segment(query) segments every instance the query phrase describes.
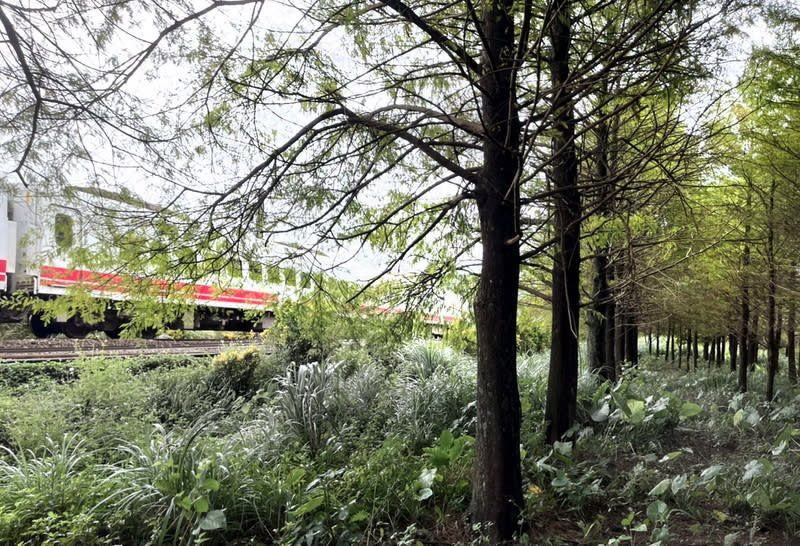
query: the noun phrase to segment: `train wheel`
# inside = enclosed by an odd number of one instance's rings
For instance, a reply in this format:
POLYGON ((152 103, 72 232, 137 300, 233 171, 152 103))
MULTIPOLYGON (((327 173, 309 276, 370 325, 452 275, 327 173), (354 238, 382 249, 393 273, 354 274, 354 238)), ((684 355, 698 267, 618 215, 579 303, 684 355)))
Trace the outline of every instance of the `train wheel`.
POLYGON ((141 338, 146 339, 153 339, 155 338, 157 333, 157 329, 150 327, 143 329, 140 333, 141 338))
POLYGON ((61 327, 62 332, 69 338, 84 338, 93 329, 84 323, 79 316, 72 316, 61 327))
POLYGON ((41 338, 45 338, 58 333, 58 327, 55 321, 45 322, 40 313, 32 313, 29 317, 29 327, 34 336, 41 338))

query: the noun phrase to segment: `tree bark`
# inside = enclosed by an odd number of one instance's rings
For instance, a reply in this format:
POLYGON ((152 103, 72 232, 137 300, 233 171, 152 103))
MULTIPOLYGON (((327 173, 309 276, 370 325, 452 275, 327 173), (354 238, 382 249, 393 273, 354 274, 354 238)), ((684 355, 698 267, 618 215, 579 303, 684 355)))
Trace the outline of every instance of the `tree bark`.
POLYGON ((587 360, 589 369, 596 373, 605 380, 614 380, 613 364, 606 360, 608 355, 606 350, 607 330, 609 326, 609 302, 611 298, 607 277, 608 263, 607 256, 599 249, 593 260, 594 270, 592 302, 587 317, 587 360))
POLYGON ((750 341, 749 345, 750 351, 750 357, 749 361, 750 365, 750 370, 753 371, 758 360, 759 354, 759 316, 757 313, 753 316, 750 334, 750 341))
POLYGON ((768 268, 767 317, 767 375, 766 398, 767 402, 773 402, 775 391, 775 378, 777 374, 779 350, 779 335, 777 316, 777 270, 774 246, 775 233, 774 226, 774 196, 777 182, 773 179, 771 183, 768 205, 767 238, 767 264, 768 268))
POLYGON ((575 144, 575 125, 573 101, 568 89, 570 71, 569 62, 571 42, 570 13, 570 0, 554 1, 547 16, 547 31, 552 47, 549 65, 555 97, 553 108, 552 160, 550 174, 555 194, 555 236, 557 240, 553 266, 552 309, 552 340, 545 417, 547 423, 546 440, 551 443, 558 441, 574 422, 577 401, 580 262, 580 231, 581 205, 575 144))
POLYGON ((730 360, 730 370, 732 373, 737 371, 738 347, 738 340, 736 334, 733 332, 729 333, 730 360))
MULTIPOLYGON (((607 325, 605 331, 605 348, 606 352, 605 359, 609 374, 609 380, 616 381, 617 375, 617 364, 618 354, 615 350, 616 328, 616 305, 613 290, 609 289, 609 299, 606 311, 607 325)), ((609 286, 614 277, 614 271, 613 267, 607 267, 609 286)))
POLYGON ((498 543, 511 539, 518 527, 518 517, 523 503, 519 449, 521 413, 516 368, 516 324, 520 261, 519 252, 519 187, 517 182, 522 161, 518 154, 520 127, 516 106, 513 64, 514 26, 511 0, 485 4, 483 18, 485 38, 481 80, 483 121, 486 133, 483 143, 484 164, 480 184, 476 186, 476 201, 480 223, 483 256, 479 284, 474 303, 477 334, 477 411, 471 511, 474 522, 486 524, 489 535, 498 543))
MULTIPOLYGON (((748 388, 748 373, 750 362, 750 334, 749 330, 750 316, 750 305, 749 282, 748 276, 750 261, 750 247, 745 243, 742 256, 742 277, 743 279, 742 286, 741 319, 740 348, 741 362, 739 366, 737 378, 739 392, 747 392, 748 388)), ((750 231, 750 226, 748 222, 745 226, 745 240, 749 239, 750 231)), ((747 205, 749 206, 751 199, 748 192, 747 205)))
POLYGON ((790 383, 794 385, 797 384, 796 348, 796 305, 794 299, 790 299, 789 304, 787 322, 787 345, 786 349, 787 355, 788 378, 790 383))
POLYGON ((638 365, 639 358, 638 351, 638 341, 639 333, 636 315, 631 307, 626 315, 627 324, 625 330, 625 360, 629 362, 632 366, 638 365))
POLYGON ((660 329, 657 325, 656 329, 655 348, 655 356, 658 357, 660 356, 660 329))

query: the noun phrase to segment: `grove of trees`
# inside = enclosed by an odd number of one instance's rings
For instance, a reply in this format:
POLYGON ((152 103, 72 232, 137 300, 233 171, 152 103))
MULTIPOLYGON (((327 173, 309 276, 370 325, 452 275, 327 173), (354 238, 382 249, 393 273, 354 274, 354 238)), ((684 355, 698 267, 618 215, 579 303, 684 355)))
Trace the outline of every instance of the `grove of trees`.
POLYGON ((498 541, 510 540, 517 530, 523 498, 520 452, 522 417, 517 371, 518 305, 545 304, 550 312, 550 355, 545 412, 547 444, 570 436, 576 417, 581 342, 586 341, 586 365, 611 383, 639 359, 639 341, 649 335, 650 350, 696 368, 701 343, 707 359, 722 364, 726 350, 743 392, 760 346, 767 347, 767 400, 774 399, 779 350, 786 346, 789 378, 796 383, 797 190, 800 163, 799 12, 791 3, 664 0, 498 0, 493 2, 339 1, 273 3, 266 0, 75 0, 68 2, 0 1, 3 147, 9 174, 28 188, 83 183, 103 188, 149 183, 148 199, 172 211, 146 221, 160 228, 167 244, 146 246, 120 229, 113 244, 136 244, 136 260, 177 276, 202 275, 239 255, 259 257, 272 266, 334 271, 364 250, 380 263, 360 279, 368 286, 400 268, 416 272, 405 277, 413 297, 458 286, 470 301, 477 342, 477 416, 470 513, 498 541), (737 50, 755 20, 768 22, 781 33, 751 52, 737 50))

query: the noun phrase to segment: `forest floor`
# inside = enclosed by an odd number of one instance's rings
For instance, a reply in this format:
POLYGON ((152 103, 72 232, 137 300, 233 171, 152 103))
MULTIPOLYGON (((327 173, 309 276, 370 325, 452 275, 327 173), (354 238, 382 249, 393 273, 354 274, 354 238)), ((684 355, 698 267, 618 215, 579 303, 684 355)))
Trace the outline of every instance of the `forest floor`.
MULTIPOLYGON (((756 403, 759 385, 757 381, 751 387, 750 399, 742 398, 740 415, 760 415, 745 423, 743 417, 735 426, 735 404, 723 405, 713 403, 715 398, 725 401, 725 392, 731 393, 732 384, 717 385, 712 395, 706 385, 693 385, 693 374, 722 374, 724 370, 701 369, 690 372, 658 359, 645 359, 648 370, 660 383, 658 392, 679 393, 683 399, 704 406, 703 414, 662 430, 639 445, 632 442, 611 453, 584 454, 591 467, 603 466, 604 502, 590 503, 576 513, 559 507, 538 515, 526 537, 529 544, 578 545, 591 544, 652 545, 651 533, 654 526, 650 523, 647 531, 634 531, 635 524, 643 520, 653 496, 642 492, 639 498, 628 499, 622 491, 643 474, 655 455, 660 459, 656 476, 669 478, 687 475, 690 482, 708 468, 723 467, 720 480, 727 479, 714 492, 710 489, 666 495, 670 509, 666 525, 669 538, 658 544, 742 546, 800 546, 800 533, 792 522, 798 518, 800 490, 796 488, 793 496, 770 500, 762 509, 753 509, 754 500, 764 491, 773 498, 777 493, 764 482, 762 488, 739 478, 747 467, 758 461, 764 462, 773 472, 769 459, 781 458, 788 482, 796 483, 800 460, 798 444, 792 439, 791 448, 775 456, 775 414, 798 414, 790 405, 783 408, 756 403), (635 513, 634 521, 625 527, 622 522, 635 513)), ((794 391, 787 387, 784 400, 794 391)), ((790 403, 798 404, 797 396, 790 403)), ((781 462, 772 461, 776 468, 781 462)))

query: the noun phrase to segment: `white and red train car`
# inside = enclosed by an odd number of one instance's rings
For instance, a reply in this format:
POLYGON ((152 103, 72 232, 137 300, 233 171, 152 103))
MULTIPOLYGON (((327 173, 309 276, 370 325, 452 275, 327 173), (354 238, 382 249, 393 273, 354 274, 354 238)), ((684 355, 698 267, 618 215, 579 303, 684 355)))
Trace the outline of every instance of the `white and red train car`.
MULTIPOLYGON (((93 217, 77 201, 65 197, 57 199, 12 186, 4 192, 0 185, 0 297, 9 297, 16 292, 23 292, 43 300, 59 298, 78 288, 92 297, 109 301, 129 299, 130 276, 119 272, 98 271, 76 266, 70 260, 70 250, 78 246, 90 247, 93 243, 93 217)), ((181 318, 168 324, 173 329, 259 331, 269 327, 274 319, 274 310, 282 298, 295 299, 301 294, 290 276, 267 282, 262 278, 260 268, 251 272, 246 260, 237 261, 236 274, 230 277, 188 282, 149 279, 152 297, 165 298, 177 294, 186 310, 181 318)), ((27 320, 34 334, 41 337, 59 333, 72 337, 82 337, 94 329, 104 331, 111 337, 117 336, 130 317, 122 316, 113 305, 107 306, 104 317, 90 324, 79 315, 65 313, 46 320, 37 314, 0 305, 0 322, 27 320)), ((428 313, 424 319, 434 335, 439 335, 457 318, 453 316, 428 313)), ((368 309, 379 314, 402 313, 397 309, 377 306, 368 309)), ((72 188, 70 193, 85 191, 91 196, 93 190, 72 188)), ((106 199, 115 194, 103 192, 106 199)))
MULTIPOLYGON (((70 251, 77 246, 94 244, 90 214, 67 198, 56 199, 12 186, 7 192, 0 191, 0 296, 7 297, 16 292, 23 292, 45 300, 61 297, 78 288, 96 298, 121 301, 129 298, 130 280, 121 274, 93 270, 73 265, 70 251)), ((279 300, 277 291, 286 292, 285 288, 240 278, 231 281, 229 286, 221 287, 218 282, 179 282, 150 279, 153 296, 166 298, 166 294, 179 294, 188 309, 181 319, 169 325, 179 329, 225 330, 261 330, 269 326, 274 317, 273 311, 279 300), (253 312, 261 317, 253 320, 253 312)), ((0 305, 0 321, 28 320, 34 334, 41 336, 63 333, 70 337, 81 337, 93 330, 101 330, 115 337, 129 317, 120 316, 113 306, 109 306, 102 320, 89 324, 78 315, 61 315, 45 322, 40 316, 0 305)))

